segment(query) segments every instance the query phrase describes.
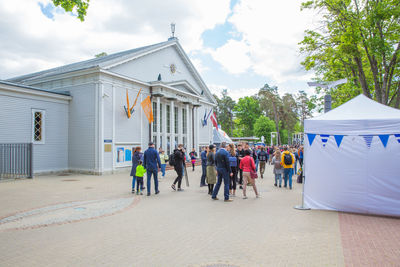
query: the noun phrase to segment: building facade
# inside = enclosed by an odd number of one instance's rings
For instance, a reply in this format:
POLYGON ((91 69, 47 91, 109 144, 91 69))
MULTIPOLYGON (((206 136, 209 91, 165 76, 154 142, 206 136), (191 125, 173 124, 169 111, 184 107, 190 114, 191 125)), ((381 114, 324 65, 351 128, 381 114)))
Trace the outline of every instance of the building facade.
MULTIPOLYGON (((63 124, 63 132, 67 137, 67 141, 60 138, 59 142, 66 146, 58 152, 68 158, 68 170, 97 174, 111 172, 131 165, 132 148, 138 146, 145 150, 149 141, 153 141, 157 148, 162 147, 169 155, 178 143, 183 143, 187 149, 194 148, 199 151, 201 146, 208 145, 212 140, 212 125, 202 123, 205 114, 211 111, 216 106, 216 101, 176 38, 171 38, 166 42, 147 46, 56 68, 9 79, 10 82, 32 87, 60 94, 67 91, 69 98, 65 113, 68 122, 63 124), (141 104, 148 96, 150 97, 154 121, 150 125, 141 104), (129 119, 127 112, 138 98, 129 119)), ((18 138, 11 138, 8 142, 20 142, 18 138)), ((51 121, 46 120, 46 130, 51 121)), ((0 134, 0 143, 4 142, 0 134)), ((49 112, 44 108, 47 117, 49 112)))

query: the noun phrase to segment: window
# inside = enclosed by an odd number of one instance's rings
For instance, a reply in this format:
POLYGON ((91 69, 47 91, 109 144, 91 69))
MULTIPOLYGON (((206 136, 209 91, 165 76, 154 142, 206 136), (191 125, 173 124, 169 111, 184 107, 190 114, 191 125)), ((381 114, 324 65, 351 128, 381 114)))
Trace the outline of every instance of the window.
POLYGON ((170 114, 171 110, 170 109, 170 105, 167 105, 166 107, 166 111, 167 119, 166 117, 167 127, 167 133, 171 133, 171 121, 170 114))
POLYGON ((188 148, 186 138, 184 135, 183 140, 183 144, 185 148, 188 148))
POLYGON ((170 136, 167 136, 167 154, 170 155, 171 153, 171 142, 170 144, 171 140, 170 136))
POLYGON ((178 136, 175 136, 175 148, 177 148, 178 144, 178 136))
MULTIPOLYGON (((163 115, 162 111, 163 111, 162 105, 160 102, 160 132, 163 132, 162 124, 163 120, 162 122, 163 115)), ((159 145, 162 146, 162 145, 163 144, 159 145)))
POLYGON ((154 118, 153 125, 153 132, 157 132, 157 103, 155 102, 153 102, 153 120, 154 118))
POLYGON ((175 110, 174 115, 174 120, 175 130, 175 134, 178 134, 178 107, 174 107, 174 112, 175 110))
POLYGON ((157 137, 155 134, 153 137, 153 142, 156 149, 158 148, 157 137))
POLYGON ((32 110, 32 142, 36 144, 44 144, 45 132, 44 133, 45 125, 45 111, 41 110, 32 110))
POLYGON ((186 134, 187 132, 187 112, 186 114, 187 110, 186 109, 182 109, 182 125, 183 129, 182 130, 183 134, 186 134))

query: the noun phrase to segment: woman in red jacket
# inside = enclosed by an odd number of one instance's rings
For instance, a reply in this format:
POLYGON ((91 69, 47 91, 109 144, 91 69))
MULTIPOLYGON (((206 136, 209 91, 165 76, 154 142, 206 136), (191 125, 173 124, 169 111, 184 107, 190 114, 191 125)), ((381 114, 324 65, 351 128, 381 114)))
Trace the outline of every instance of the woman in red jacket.
POLYGON ((243 185, 243 199, 247 199, 246 192, 246 188, 248 183, 252 183, 250 184, 252 185, 257 198, 259 197, 259 196, 256 185, 255 184, 255 179, 251 178, 250 172, 255 170, 255 165, 254 160, 251 156, 250 157, 251 153, 248 149, 245 152, 245 157, 241 160, 240 165, 240 169, 244 170, 243 171, 243 176, 244 180, 243 185))

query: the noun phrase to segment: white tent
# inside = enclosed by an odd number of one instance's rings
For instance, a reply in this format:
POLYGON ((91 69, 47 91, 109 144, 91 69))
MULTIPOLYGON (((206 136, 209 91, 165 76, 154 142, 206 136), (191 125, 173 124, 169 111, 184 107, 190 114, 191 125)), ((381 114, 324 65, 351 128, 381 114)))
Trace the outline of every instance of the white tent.
POLYGON ((222 129, 218 128, 218 131, 214 126, 213 129, 213 143, 215 144, 219 144, 223 142, 229 143, 233 143, 233 142, 230 138, 222 129))
POLYGON ((378 103, 362 95, 360 95, 335 109, 318 117, 306 120, 304 124, 304 131, 307 137, 305 141, 304 170, 305 175, 304 194, 305 205, 313 209, 337 210, 342 211, 400 216, 400 111, 378 103))

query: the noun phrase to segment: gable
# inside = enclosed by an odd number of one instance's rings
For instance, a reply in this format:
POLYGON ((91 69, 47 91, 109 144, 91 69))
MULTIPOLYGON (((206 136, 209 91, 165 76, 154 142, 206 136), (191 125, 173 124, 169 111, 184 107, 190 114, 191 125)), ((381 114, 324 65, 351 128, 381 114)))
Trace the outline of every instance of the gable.
POLYGON ((190 88, 184 85, 172 86, 197 95, 202 95, 203 100, 213 103, 215 103, 215 101, 209 92, 208 88, 203 84, 201 79, 191 63, 182 53, 182 52, 176 43, 172 43, 170 45, 155 51, 122 63, 118 65, 113 65, 105 68, 112 72, 132 78, 147 82, 157 81, 159 74, 161 74, 161 82, 167 84, 172 84, 184 81, 190 84, 190 88))

